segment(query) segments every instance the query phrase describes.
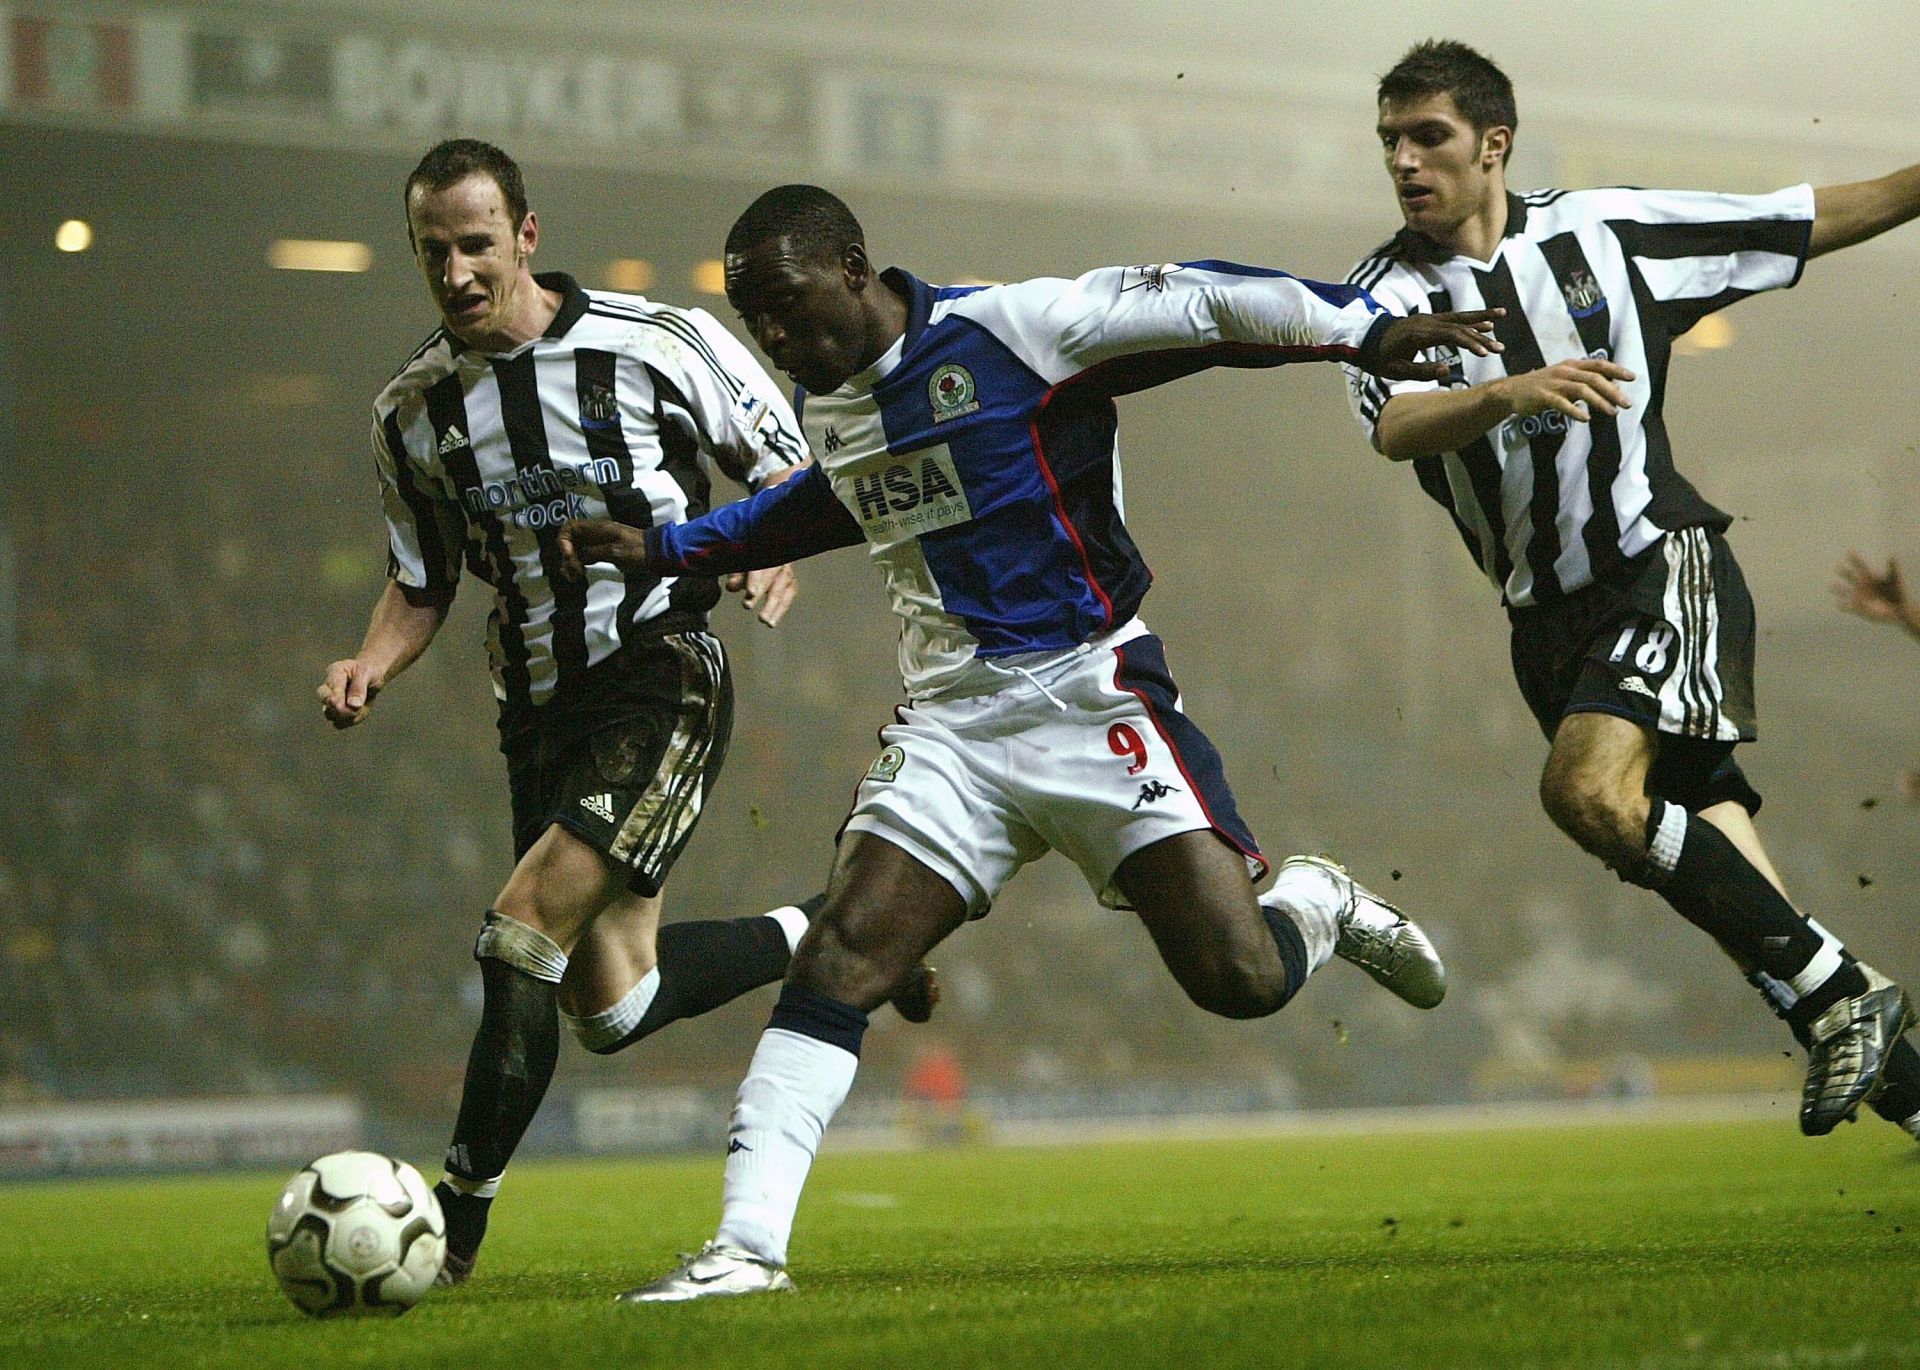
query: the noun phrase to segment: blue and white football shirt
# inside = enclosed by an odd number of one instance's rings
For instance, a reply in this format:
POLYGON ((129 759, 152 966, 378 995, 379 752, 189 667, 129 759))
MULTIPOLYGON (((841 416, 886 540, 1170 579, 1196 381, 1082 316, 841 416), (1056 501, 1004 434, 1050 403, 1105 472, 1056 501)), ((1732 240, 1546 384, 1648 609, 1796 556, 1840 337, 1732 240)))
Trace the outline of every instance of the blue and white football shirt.
POLYGON ((799 395, 796 407, 817 465, 779 487, 682 525, 652 530, 648 545, 662 568, 716 572, 775 564, 863 540, 885 576, 894 609, 903 621, 899 663, 909 695, 919 699, 967 685, 975 663, 1070 650, 1132 620, 1152 575, 1124 526, 1114 398, 1214 366, 1270 366, 1305 360, 1357 361, 1371 331, 1392 317, 1357 287, 1320 284, 1262 268, 1203 262, 1099 269, 1073 280, 1049 278, 1002 286, 935 288, 896 270, 881 279, 909 302, 908 326, 891 351, 830 395, 799 395))

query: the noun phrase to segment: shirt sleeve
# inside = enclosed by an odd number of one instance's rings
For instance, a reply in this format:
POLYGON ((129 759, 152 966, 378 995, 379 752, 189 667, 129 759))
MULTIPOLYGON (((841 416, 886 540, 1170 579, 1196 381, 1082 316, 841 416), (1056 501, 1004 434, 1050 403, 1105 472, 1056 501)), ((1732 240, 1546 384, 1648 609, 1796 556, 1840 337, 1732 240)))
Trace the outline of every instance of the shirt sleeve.
POLYGON ((1301 279, 1279 270, 1210 261, 1096 269, 1074 280, 1042 279, 981 291, 956 301, 954 311, 980 320, 1050 384, 1092 384, 1111 396, 1131 392, 1215 366, 1273 366, 1297 361, 1360 360, 1374 328, 1385 323, 1384 311, 1364 289, 1301 279))
POLYGON ((742 343, 705 310, 681 311, 688 327, 684 374, 672 379, 689 407, 703 451, 731 478, 756 490, 776 471, 804 463, 807 447, 790 402, 742 343))
POLYGON ((776 566, 865 540, 862 528, 834 494, 830 483, 819 466, 809 466, 784 482, 684 523, 659 525, 646 532, 649 569, 658 574, 720 574, 776 566))
POLYGON ((1619 189, 1591 192, 1600 202, 1598 208, 1614 229, 1669 334, 1677 336, 1711 313, 1759 291, 1793 286, 1804 268, 1815 212, 1812 187, 1804 184, 1761 196, 1703 192, 1619 189))
POLYGON ((455 598, 460 572, 460 557, 465 535, 465 519, 459 508, 424 484, 409 460, 397 410, 382 414, 376 409, 372 434, 374 454, 388 534, 388 573, 408 601, 417 607, 448 604, 455 598))
MULTIPOLYGON (((1350 364, 1343 366, 1350 406, 1370 444, 1374 444, 1377 425, 1388 400, 1396 395, 1432 391, 1466 382, 1453 353, 1437 349, 1422 354, 1420 359, 1448 361, 1452 369, 1447 381, 1417 380, 1389 380, 1350 364)), ((1417 278, 1402 268, 1391 268, 1385 276, 1370 283, 1368 290, 1379 304, 1399 315, 1430 312, 1425 288, 1417 278)), ((1348 278, 1378 275, 1378 259, 1367 259, 1348 278)))

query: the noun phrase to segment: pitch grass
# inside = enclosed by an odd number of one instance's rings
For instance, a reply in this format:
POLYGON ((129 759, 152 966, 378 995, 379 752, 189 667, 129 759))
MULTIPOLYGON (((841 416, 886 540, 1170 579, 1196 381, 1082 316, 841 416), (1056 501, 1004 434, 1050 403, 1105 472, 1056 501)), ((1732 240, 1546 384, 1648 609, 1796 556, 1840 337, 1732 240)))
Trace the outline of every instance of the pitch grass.
POLYGON ((612 1293, 660 1273, 711 1230, 719 1195, 716 1159, 516 1165, 474 1283, 435 1295, 398 1322, 316 1322, 297 1314, 270 1283, 262 1226, 283 1175, 0 1186, 0 1366, 425 1366, 932 1367, 1385 1366, 1771 1367, 1920 1365, 1920 1148, 1877 1120, 1810 1142, 1782 1122, 1621 1126, 831 1156, 816 1167, 794 1252, 798 1295, 649 1308, 615 1306, 612 1293))

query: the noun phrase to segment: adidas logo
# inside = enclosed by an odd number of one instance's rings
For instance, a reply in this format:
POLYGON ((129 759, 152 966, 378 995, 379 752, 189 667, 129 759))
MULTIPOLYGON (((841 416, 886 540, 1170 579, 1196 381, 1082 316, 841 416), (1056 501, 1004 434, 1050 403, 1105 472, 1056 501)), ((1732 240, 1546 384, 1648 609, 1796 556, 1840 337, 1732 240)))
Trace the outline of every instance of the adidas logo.
POLYGON ((580 800, 580 806, 607 822, 613 822, 615 817, 612 801, 613 797, 609 792, 585 797, 580 800))
POLYGON ((1623 690, 1641 694, 1649 698, 1657 698, 1656 692, 1646 684, 1642 678, 1636 675, 1626 677, 1620 681, 1619 688, 1623 690))
POLYGON ((470 445, 468 440, 457 424, 449 427, 441 437, 438 444, 438 453, 442 455, 470 445))

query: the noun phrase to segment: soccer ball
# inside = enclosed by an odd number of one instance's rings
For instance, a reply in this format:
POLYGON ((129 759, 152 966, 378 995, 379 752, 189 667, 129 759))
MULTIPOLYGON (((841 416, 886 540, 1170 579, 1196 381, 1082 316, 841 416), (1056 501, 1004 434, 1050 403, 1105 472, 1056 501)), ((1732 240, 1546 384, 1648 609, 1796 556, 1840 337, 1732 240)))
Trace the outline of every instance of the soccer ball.
POLYGON ((267 1247, 271 1268, 284 1294, 305 1313, 321 1317, 403 1313, 427 1294, 440 1270, 445 1256, 445 1223, 440 1204, 417 1170, 405 1163, 372 1152, 348 1151, 321 1157, 295 1175, 282 1191, 267 1224, 267 1247))

